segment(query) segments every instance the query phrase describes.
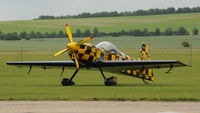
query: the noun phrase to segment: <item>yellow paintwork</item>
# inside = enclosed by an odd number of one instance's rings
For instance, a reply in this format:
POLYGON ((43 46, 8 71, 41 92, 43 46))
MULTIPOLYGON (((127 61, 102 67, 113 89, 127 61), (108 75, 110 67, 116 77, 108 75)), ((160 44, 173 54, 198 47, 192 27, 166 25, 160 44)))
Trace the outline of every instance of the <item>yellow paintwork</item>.
POLYGON ((112 55, 111 60, 114 61, 116 60, 116 55, 112 55))
POLYGON ((89 55, 88 54, 84 54, 82 58, 82 60, 88 60, 89 59, 89 55))
POLYGON ((68 36, 69 42, 73 42, 72 34, 70 29, 68 25, 66 23, 66 32, 68 36))
MULTIPOLYGON (((69 42, 66 47, 67 48, 63 50, 58 52, 52 56, 57 56, 67 51, 69 51, 67 52, 71 55, 71 59, 75 61, 77 69, 81 68, 79 67, 79 63, 78 60, 80 59, 78 54, 75 53, 75 51, 77 51, 83 54, 84 54, 84 50, 81 50, 80 45, 81 45, 91 40, 93 37, 89 37, 82 40, 77 43, 73 41, 73 39, 71 31, 68 25, 66 23, 66 32, 68 36, 69 42)), ((94 55, 93 53, 92 55, 94 55)))
POLYGON ((79 66, 78 60, 74 51, 73 50, 73 54, 75 61, 77 69, 81 68, 79 66))
MULTIPOLYGON (((102 61, 106 61, 110 60, 115 61, 120 61, 125 60, 129 61, 133 60, 132 58, 126 55, 118 53, 119 54, 114 54, 101 48, 97 48, 91 44, 86 42, 90 41, 92 38, 93 37, 88 37, 78 42, 73 42, 73 38, 69 27, 70 26, 66 25, 66 31, 68 35, 69 42, 67 45, 66 49, 63 50, 53 55, 56 56, 57 56, 67 51, 73 61, 75 61, 77 69, 81 68, 78 66, 81 65, 87 65, 92 63, 98 60, 102 61)), ((150 80, 154 80, 153 76, 153 72, 152 69, 145 69, 141 70, 118 70, 123 73, 131 76, 136 77, 143 79, 150 80)), ((142 44, 142 47, 140 51, 139 58, 136 60, 150 60, 150 52, 149 45, 145 44, 142 44)))
POLYGON ((69 49, 66 49, 62 50, 58 52, 53 55, 54 57, 59 55, 67 51, 69 49))
POLYGON ((93 37, 89 37, 87 38, 86 38, 81 41, 75 44, 78 46, 79 46, 91 40, 93 37))

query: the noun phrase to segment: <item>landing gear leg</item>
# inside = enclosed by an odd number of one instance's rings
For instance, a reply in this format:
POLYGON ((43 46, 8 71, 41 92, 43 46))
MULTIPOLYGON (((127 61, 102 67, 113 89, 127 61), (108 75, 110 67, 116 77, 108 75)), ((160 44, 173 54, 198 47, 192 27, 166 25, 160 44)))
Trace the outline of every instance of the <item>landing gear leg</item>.
POLYGON ((144 84, 148 84, 149 83, 144 80, 146 79, 142 79, 144 83, 144 84))
POLYGON ((66 78, 63 78, 61 82, 62 85, 65 86, 70 86, 75 85, 75 81, 74 83, 72 80, 75 76, 79 70, 80 69, 76 69, 76 70, 73 74, 70 79, 66 78))
POLYGON ((99 67, 100 73, 101 71, 102 76, 104 79, 104 84, 107 86, 113 86, 117 85, 117 78, 113 76, 109 78, 106 78, 101 68, 102 67, 99 67))

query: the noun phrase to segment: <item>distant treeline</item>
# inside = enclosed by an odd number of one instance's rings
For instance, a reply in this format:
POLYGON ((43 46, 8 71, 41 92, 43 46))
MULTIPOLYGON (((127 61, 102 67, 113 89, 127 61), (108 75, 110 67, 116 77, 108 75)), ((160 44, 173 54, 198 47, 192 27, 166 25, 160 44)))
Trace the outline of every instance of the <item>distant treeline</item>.
MULTIPOLYGON (((107 36, 111 36, 115 37, 124 35, 125 36, 162 36, 179 35, 190 35, 190 34, 184 27, 180 27, 176 30, 173 30, 173 29, 169 27, 170 28, 166 28, 162 33, 159 28, 157 28, 153 31, 148 31, 147 27, 142 30, 138 29, 131 30, 125 31, 127 30, 122 30, 118 32, 111 32, 109 33, 101 32, 96 28, 95 27, 92 31, 89 29, 85 29, 87 30, 82 31, 79 29, 78 28, 74 34, 73 32, 73 36, 76 37, 86 37, 91 36, 98 37, 107 36)), ((20 40, 22 39, 29 40, 33 38, 62 38, 67 37, 66 33, 61 30, 62 31, 49 33, 48 32, 44 33, 39 32, 35 32, 33 31, 30 33, 24 32, 26 31, 19 33, 19 34, 15 32, 13 33, 7 33, 7 34, 0 32, 0 40, 20 40)), ((199 30, 195 28, 192 30, 192 34, 194 35, 198 35, 199 34, 199 30)))
POLYGON ((103 12, 91 13, 87 12, 76 15, 57 16, 43 15, 42 15, 35 19, 56 19, 73 18, 81 18, 98 17, 108 17, 125 16, 135 16, 152 15, 156 15, 167 14, 171 14, 188 13, 193 13, 200 12, 200 7, 192 7, 194 8, 185 7, 176 9, 172 7, 168 7, 170 8, 162 9, 157 9, 159 8, 154 9, 142 10, 133 11, 117 12, 118 11, 106 12, 108 11, 103 12))

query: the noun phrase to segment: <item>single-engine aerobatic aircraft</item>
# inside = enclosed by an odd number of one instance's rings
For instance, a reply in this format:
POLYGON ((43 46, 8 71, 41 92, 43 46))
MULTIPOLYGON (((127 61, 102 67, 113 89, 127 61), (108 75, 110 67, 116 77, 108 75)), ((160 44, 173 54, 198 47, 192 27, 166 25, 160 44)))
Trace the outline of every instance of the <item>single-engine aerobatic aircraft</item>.
POLYGON ((37 61, 15 62, 7 62, 8 65, 25 66, 30 66, 29 71, 29 73, 33 66, 38 66, 42 68, 46 69, 49 67, 62 67, 62 71, 61 75, 63 73, 65 68, 72 67, 76 67, 76 69, 71 78, 63 78, 61 82, 62 86, 70 86, 75 84, 72 80, 80 69, 83 68, 89 69, 90 68, 95 68, 99 69, 104 80, 104 82, 106 86, 110 86, 117 85, 117 78, 115 77, 106 78, 106 77, 103 72, 120 73, 134 77, 140 78, 141 79, 146 83, 148 83, 144 80, 154 81, 153 74, 153 69, 165 68, 169 68, 168 72, 174 67, 178 67, 189 66, 185 64, 184 64, 177 60, 151 60, 150 57, 150 50, 149 45, 145 44, 142 44, 138 59, 134 59, 123 53, 116 48, 112 43, 104 41, 105 42, 101 42, 95 46, 87 42, 91 40, 94 37, 89 37, 82 40, 78 42, 74 42, 73 39, 72 34, 68 25, 66 23, 66 30, 68 37, 69 42, 64 50, 62 50, 54 54, 53 56, 57 56, 67 51, 69 55, 72 60, 73 61, 37 61))

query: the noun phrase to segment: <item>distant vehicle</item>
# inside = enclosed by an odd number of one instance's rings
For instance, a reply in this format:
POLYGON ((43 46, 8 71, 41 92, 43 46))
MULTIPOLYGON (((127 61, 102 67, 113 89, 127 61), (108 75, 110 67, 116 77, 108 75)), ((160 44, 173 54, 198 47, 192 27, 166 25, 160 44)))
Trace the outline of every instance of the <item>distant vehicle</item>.
POLYGON ((73 39, 72 34, 68 25, 66 23, 66 30, 68 37, 69 42, 64 50, 62 50, 54 54, 53 56, 57 56, 67 51, 72 61, 39 61, 11 62, 7 62, 8 65, 25 66, 30 66, 29 72, 30 72, 33 66, 38 66, 42 68, 46 69, 49 67, 62 67, 62 71, 61 75, 63 73, 65 68, 70 67, 76 67, 76 69, 71 78, 63 78, 61 82, 62 86, 71 86, 75 84, 76 83, 72 81, 75 76, 80 69, 83 68, 89 69, 90 68, 98 68, 104 80, 105 85, 108 86, 112 86, 117 85, 117 78, 112 76, 113 77, 107 78, 102 71, 114 73, 119 73, 142 79, 145 83, 148 83, 144 80, 154 81, 153 72, 152 68, 153 69, 165 68, 169 68, 168 72, 174 67, 178 67, 189 66, 185 64, 184 64, 177 60, 151 60, 150 57, 150 50, 149 45, 145 44, 142 44, 141 49, 139 54, 139 58, 135 59, 132 58, 117 49, 117 47, 112 44, 112 43, 104 41, 105 42, 101 42, 95 46, 87 42, 91 40, 94 37, 89 37, 82 40, 78 42, 74 42, 73 39))

